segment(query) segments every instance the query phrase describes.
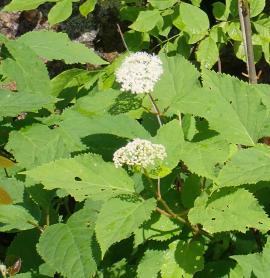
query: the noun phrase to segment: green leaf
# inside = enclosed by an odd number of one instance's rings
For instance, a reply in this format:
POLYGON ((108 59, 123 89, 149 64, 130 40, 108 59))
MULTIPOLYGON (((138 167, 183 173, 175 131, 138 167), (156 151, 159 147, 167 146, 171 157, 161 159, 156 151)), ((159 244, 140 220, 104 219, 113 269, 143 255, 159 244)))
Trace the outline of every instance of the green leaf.
POLYGON ((258 15, 264 10, 265 4, 265 0, 248 0, 248 1, 250 5, 250 16, 253 17, 254 17, 258 15))
POLYGON ((196 175, 193 174, 189 176, 188 177, 185 181, 184 186, 181 191, 181 200, 183 205, 187 208, 191 208, 194 206, 194 202, 196 198, 200 195, 201 191, 201 178, 196 175))
POLYGON ((70 159, 62 159, 40 166, 28 171, 24 172, 26 175, 43 184, 46 189, 52 189, 59 188, 63 189, 76 199, 77 201, 81 201, 87 198, 104 199, 117 194, 130 194, 134 193, 133 181, 126 173, 123 169, 116 169, 114 165, 111 163, 104 162, 98 155, 81 155, 70 159))
POLYGON ((48 15, 48 22, 52 25, 59 23, 64 21, 71 16, 72 12, 72 0, 61 0, 57 2, 49 12, 48 15))
POLYGON ((199 79, 198 81, 200 75, 196 68, 189 62, 186 59, 179 55, 172 57, 168 57, 164 54, 162 54, 161 57, 163 64, 164 73, 161 77, 160 81, 158 81, 154 89, 153 96, 157 101, 158 106, 161 111, 169 109, 168 114, 174 112, 178 115, 181 111, 177 109, 172 110, 171 105, 176 102, 195 88, 199 86, 199 79))
POLYGON ((23 43, 33 50, 36 54, 49 60, 64 60, 66 64, 79 63, 89 63, 97 65, 107 64, 107 62, 102 59, 92 50, 83 45, 83 44, 71 41, 65 33, 49 31, 35 31, 31 32, 28 32, 16 40, 23 43))
POLYGON ((34 228, 33 224, 37 226, 37 222, 34 218, 26 209, 21 206, 17 205, 0 205, 0 231, 3 232, 15 230, 25 230, 32 229, 34 228), (29 223, 34 223, 32 224, 29 223))
POLYGON ((16 81, 17 90, 27 93, 37 94, 44 95, 49 95, 51 91, 50 81, 46 67, 43 63, 31 48, 17 41, 9 41, 4 44, 13 58, 7 58, 3 60, 3 69, 4 73, 12 79, 16 81), (28 69, 36 69, 33 71, 28 69))
POLYGON ((146 139, 150 137, 149 133, 135 120, 132 119, 125 115, 119 115, 113 116, 107 115, 93 118, 85 116, 75 111, 71 110, 66 110, 63 115, 63 121, 60 125, 67 135, 76 138, 82 138, 90 135, 97 134, 109 134, 131 139, 138 138, 146 139))
POLYGON ((204 252, 204 248, 201 242, 193 240, 194 241, 187 242, 180 240, 172 242, 169 246, 169 250, 166 251, 163 258, 163 263, 161 267, 161 278, 166 278, 193 277, 193 274, 203 269, 204 264, 204 260, 203 256, 204 252))
POLYGON ((10 12, 14 12, 28 10, 32 10, 36 8, 40 5, 48 1, 46 0, 12 0, 9 4, 4 7, 4 11, 10 12))
POLYGON ((24 184, 20 181, 14 178, 6 178, 2 177, 4 178, 0 178, 0 187, 9 195, 12 200, 12 203, 15 204, 23 203, 25 191, 24 193, 24 184))
POLYGON ((54 103, 54 99, 50 96, 44 96, 36 94, 26 94, 19 92, 17 93, 5 91, 0 89, 0 116, 7 117, 7 116, 12 117, 16 116, 21 112, 35 112, 42 108, 43 107, 47 107, 52 104, 54 103))
POLYGON ((93 11, 97 2, 97 0, 87 0, 82 4, 81 4, 79 8, 80 12, 83 16, 87 17, 88 14, 93 11))
POLYGON ((197 50, 196 53, 197 60, 201 63, 201 67, 209 69, 211 69, 213 66, 217 61, 219 57, 219 53, 217 45, 214 40, 210 37, 207 37, 201 41, 197 50))
POLYGON ((178 120, 174 120, 164 125, 158 130, 157 135, 153 138, 153 142, 164 145, 166 150, 167 156, 164 161, 164 165, 170 169, 172 170, 179 163, 181 156, 182 149, 184 144, 184 137, 182 129, 178 120))
POLYGON ((224 166, 219 175, 217 181, 221 186, 238 186, 244 184, 254 184, 260 181, 270 181, 270 174, 268 170, 270 163, 270 147, 266 145, 257 145, 253 147, 248 149, 243 149, 234 154, 230 161, 224 166))
POLYGON ((134 243, 135 247, 148 241, 148 240, 163 241, 169 240, 171 238, 177 235, 181 232, 181 227, 177 224, 176 224, 169 218, 168 217, 156 212, 155 211, 152 215, 150 220, 146 222, 139 228, 134 231, 134 243))
POLYGON ((218 173, 218 165, 223 166, 223 164, 227 159, 229 155, 229 145, 221 136, 216 136, 209 139, 193 143, 187 142, 182 146, 181 161, 182 159, 187 167, 188 167, 189 171, 193 172, 200 176, 205 177, 212 179, 215 179, 218 173))
POLYGON ((178 109, 183 112, 206 118, 208 120, 210 129, 213 129, 219 132, 224 139, 231 143, 241 144, 249 146, 255 145, 259 139, 269 133, 267 129, 269 121, 269 113, 266 108, 261 102, 261 97, 254 87, 235 78, 223 74, 219 74, 209 71, 205 71, 203 74, 204 89, 194 90, 173 105, 173 109, 178 109))
POLYGON ((134 231, 137 228, 145 221, 149 219, 153 210, 155 209, 156 205, 156 200, 153 198, 147 200, 135 199, 131 196, 130 197, 126 196, 125 198, 124 196, 120 198, 115 198, 108 201, 104 204, 102 208, 98 217, 95 230, 96 234, 103 256, 108 248, 113 244, 122 240, 130 236, 134 231))
POLYGON ((160 0, 149 0, 148 2, 155 8, 159 9, 160 10, 165 10, 165 9, 173 7, 173 5, 178 1, 176 0, 166 0, 168 1, 160 0))
POLYGON ((79 277, 78 278, 92 277, 96 271, 97 266, 91 250, 91 246, 94 223, 92 218, 91 220, 91 211, 87 206, 72 215, 69 219, 66 224, 60 223, 47 227, 41 236, 37 248, 38 252, 46 263, 67 278, 79 277))
POLYGON ((270 224, 270 220, 263 209, 260 206, 258 202, 252 194, 246 190, 242 189, 234 190, 230 189, 226 189, 211 195, 211 197, 207 198, 206 194, 196 199, 194 208, 190 209, 188 216, 189 220, 192 225, 201 224, 206 232, 213 233, 229 231, 237 231, 244 232, 250 228, 255 228, 261 231, 265 231, 269 230, 270 224))
POLYGON ((243 271, 244 277, 252 277, 252 273, 253 274, 258 278, 262 278, 269 277, 270 273, 270 268, 269 264, 270 258, 270 240, 268 236, 267 241, 267 242, 263 249, 262 253, 258 253, 243 255, 235 255, 230 257, 235 260, 239 264, 243 271))
POLYGON ((163 19, 161 15, 160 14, 159 10, 155 9, 156 10, 141 11, 138 16, 136 20, 128 27, 136 31, 143 32, 148 32, 152 30, 155 26, 160 25, 162 26, 163 24, 163 19))
POLYGON ((182 2, 181 1, 179 8, 180 16, 183 26, 182 30, 186 32, 190 37, 194 36, 198 38, 193 41, 189 43, 193 43, 201 39, 207 32, 210 26, 209 20, 207 15, 204 11, 197 7, 193 5, 182 2))
POLYGON ((9 136, 9 140, 7 146, 6 144, 6 149, 13 154, 16 160, 21 167, 28 169, 32 167, 36 166, 61 158, 69 157, 69 151, 68 151, 61 134, 59 133, 57 129, 49 129, 47 126, 36 124, 29 127, 22 129, 18 131, 12 131, 9 136))
POLYGON ((138 266, 137 271, 137 278, 153 277, 157 277, 158 272, 160 271, 160 267, 163 261, 163 254, 164 252, 160 250, 146 250, 143 257, 138 266))

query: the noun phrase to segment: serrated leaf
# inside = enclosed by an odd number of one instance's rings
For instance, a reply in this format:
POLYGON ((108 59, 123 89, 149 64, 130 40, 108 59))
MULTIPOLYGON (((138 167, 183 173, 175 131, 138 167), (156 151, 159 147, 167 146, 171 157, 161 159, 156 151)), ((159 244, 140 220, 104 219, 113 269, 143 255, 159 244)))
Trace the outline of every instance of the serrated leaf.
POLYGON ((169 114, 173 112, 178 115, 182 112, 178 109, 172 111, 170 106, 178 100, 187 94, 195 88, 200 86, 199 83, 199 77, 200 75, 196 68, 193 65, 180 55, 177 55, 173 57, 168 57, 164 54, 162 54, 161 57, 163 64, 164 73, 162 75, 160 81, 158 81, 154 89, 153 96, 157 101, 158 106, 161 111, 165 110, 169 114), (166 110, 169 109, 169 111, 166 110))
POLYGON ((90 213, 89 208, 85 207, 72 215, 69 219, 66 224, 60 223, 52 225, 45 229, 40 238, 37 248, 38 252, 46 263, 58 272, 68 278, 76 277, 81 278, 90 277, 94 275, 97 267, 96 262, 92 255, 91 244, 93 232, 93 222, 89 215, 90 213))
POLYGON ((184 145, 184 135, 182 129, 178 120, 174 120, 164 125, 158 130, 157 135, 153 138, 153 142, 164 145, 166 150, 167 156, 164 161, 164 165, 170 169, 172 170, 179 163, 181 156, 182 149, 184 145))
POLYGON ((160 272, 160 267, 162 263, 163 259, 163 256, 164 252, 160 250, 146 250, 143 257, 138 266, 137 271, 137 277, 140 278, 150 277, 152 278, 157 277, 159 270, 160 272))
POLYGON ((149 0, 148 2, 155 8, 157 8, 161 10, 162 10, 173 7, 173 5, 178 1, 176 0, 166 0, 168 1, 160 0, 149 0))
POLYGON ((270 240, 268 236, 267 242, 263 249, 262 253, 258 253, 243 255, 235 255, 230 257, 235 260, 242 269, 243 271, 244 277, 252 277, 252 273, 253 274, 258 278, 264 278, 269 276, 270 274, 270 268, 269 264, 270 258, 270 240))
POLYGON ((2 61, 3 65, 2 65, 4 73, 12 79, 16 81, 17 90, 26 93, 32 94, 49 95, 51 92, 51 86, 49 76, 46 67, 31 48, 24 44, 17 41, 12 40, 5 43, 5 45, 12 56, 12 58, 7 58, 2 61), (30 71, 29 69, 35 69, 34 71, 30 71))
POLYGON ((180 240, 172 242, 169 246, 169 250, 166 251, 163 258, 163 263, 161 267, 161 278, 166 278, 193 277, 193 274, 203 269, 204 264, 204 260, 203 256, 204 252, 204 248, 201 242, 197 241, 193 241, 187 242, 180 240))
POLYGON ((32 10, 36 8, 40 5, 46 2, 47 0, 12 0, 9 4, 4 7, 4 11, 11 12, 21 11, 26 10, 32 10))
POLYGON ((165 241, 179 234, 181 230, 181 227, 166 216, 160 214, 156 212, 155 211, 152 215, 150 220, 146 222, 139 228, 134 231, 134 245, 137 246, 144 243, 149 240, 160 241, 165 241))
POLYGON ((269 120, 269 113, 266 108, 261 102, 261 97, 254 87, 235 78, 229 76, 223 75, 208 71, 203 72, 204 89, 194 90, 173 105, 173 109, 178 109, 183 112, 206 118, 209 123, 209 127, 219 132, 224 139, 231 143, 241 144, 249 146, 255 145, 257 141, 268 133, 267 129, 269 120))
POLYGON ((216 136, 209 139, 197 142, 186 142, 182 147, 181 158, 190 171, 200 176, 206 177, 211 179, 215 179, 217 175, 219 170, 218 165, 223 166, 223 163, 227 160, 229 153, 230 149, 229 148, 229 144, 223 139, 219 136, 216 136))
POLYGON ((21 92, 16 93, 5 91, 0 89, 0 116, 7 117, 12 117, 16 116, 21 112, 35 112, 42 108, 42 107, 46 107, 49 106, 54 103, 55 99, 53 97, 49 96, 33 94, 25 94, 21 92))
POLYGON ((6 149, 13 154, 18 164, 24 168, 29 169, 32 167, 40 165, 60 158, 64 158, 69 157, 70 152, 65 145, 62 136, 57 129, 49 129, 47 126, 36 124, 29 127, 27 127, 18 131, 12 131, 9 136, 9 140, 7 146, 6 144, 6 149))
POLYGON ((19 230, 25 230, 32 229, 34 228, 33 223, 37 225, 37 222, 31 214, 25 209, 21 206, 17 205, 0 205, 0 231, 3 232, 10 231, 18 229, 19 230))
POLYGON ((270 147, 266 145, 257 145, 253 147, 248 149, 243 149, 234 154, 229 162, 224 166, 219 175, 217 181, 221 186, 238 186, 244 184, 251 184, 256 183, 260 181, 270 181, 270 174, 268 170, 270 165, 270 147))
POLYGON ((9 196, 12 201, 13 204, 19 204, 23 203, 25 191, 24 193, 24 184, 20 181, 14 178, 7 178, 2 177, 1 179, 0 177, 0 186, 9 196))
POLYGON ((189 211, 188 218, 192 225, 201 224, 205 230, 211 233, 230 231, 237 231, 244 232, 250 228, 255 228, 261 231, 267 231, 270 227, 270 220, 263 209, 262 209, 254 196, 246 190, 242 189, 235 190, 227 189, 220 192, 217 192, 208 198, 205 194, 196 199, 194 208, 189 211))
POLYGON ((51 9, 48 14, 48 22, 52 25, 59 23, 63 21, 64 21, 71 16, 72 12, 72 0, 59 0, 61 1, 57 1, 56 3, 51 9))
POLYGON ((102 59, 92 50, 83 45, 83 44, 71 41, 65 33, 49 31, 35 31, 31 32, 28 32, 16 40, 26 45, 33 50, 36 54, 49 60, 64 60, 66 64, 79 63, 89 63, 99 65, 107 64, 107 62, 102 59))
POLYGON ((136 121, 125 115, 118 115, 114 116, 106 115, 99 117, 91 117, 85 116, 81 114, 76 111, 68 110, 63 113, 63 122, 59 125, 65 132, 69 136, 76 138, 82 138, 90 135, 97 134, 109 134, 131 139, 138 138, 146 139, 150 137, 150 134, 136 121))
POLYGON ((145 201, 140 199, 134 199, 131 195, 130 197, 126 197, 118 198, 111 199, 104 204, 102 208, 98 217, 95 230, 96 234, 103 256, 107 250, 111 245, 124 239, 130 236, 134 231, 137 228, 145 221, 149 219, 153 210, 155 209, 156 205, 156 200, 152 198, 145 201))
POLYGON ((88 154, 90 155, 82 155, 69 159, 62 159, 46 164, 45 164, 23 173, 32 178, 36 181, 40 182, 44 185, 45 189, 52 189, 59 188, 63 189, 76 199, 77 201, 81 201, 87 198, 104 199, 117 194, 130 194, 134 193, 133 181, 123 169, 116 169, 112 163, 104 162, 100 156, 88 154))
POLYGON ((181 196, 182 204, 187 208, 191 208, 194 206, 194 202, 196 198, 200 195, 201 191, 201 178, 196 175, 193 174, 189 176, 188 177, 185 181, 184 186, 181 191, 181 196))

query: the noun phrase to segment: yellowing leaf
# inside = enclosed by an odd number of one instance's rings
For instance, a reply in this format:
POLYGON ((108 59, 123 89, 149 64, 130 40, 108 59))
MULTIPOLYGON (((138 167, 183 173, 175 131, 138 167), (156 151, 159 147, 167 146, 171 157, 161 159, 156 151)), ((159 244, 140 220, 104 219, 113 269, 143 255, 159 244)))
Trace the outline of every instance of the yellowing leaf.
POLYGON ((12 200, 10 196, 4 189, 0 187, 0 204, 6 205, 11 204, 12 204, 12 200))
POLYGON ((0 168, 8 168, 14 166, 15 163, 7 158, 2 156, 0 156, 0 168))

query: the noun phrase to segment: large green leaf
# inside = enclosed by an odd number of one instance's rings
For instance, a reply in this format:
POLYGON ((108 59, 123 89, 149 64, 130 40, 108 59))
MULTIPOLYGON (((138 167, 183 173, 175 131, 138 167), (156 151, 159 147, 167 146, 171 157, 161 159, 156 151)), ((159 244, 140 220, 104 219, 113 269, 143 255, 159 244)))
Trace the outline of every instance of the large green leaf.
POLYGON ((138 266, 137 271, 137 278, 153 277, 157 277, 158 272, 160 271, 160 267, 163 261, 163 256, 164 252, 161 250, 147 250, 144 255, 138 266))
POLYGON ((115 135, 120 137, 132 139, 137 138, 149 138, 150 134, 135 120, 132 119, 125 115, 118 115, 114 116, 106 115, 99 117, 90 117, 83 115, 77 111, 71 110, 66 110, 63 115, 63 122, 59 125, 65 132, 69 136, 75 138, 82 138, 90 135, 97 134, 108 134, 115 135))
POLYGON ((246 145, 250 146, 255 145, 260 138, 269 134, 268 128, 269 122, 269 112, 261 102, 261 96, 254 87, 235 78, 208 71, 205 71, 203 75, 204 84, 205 88, 192 91, 176 103, 174 103, 173 108, 187 113, 206 118, 208 120, 210 128, 219 132, 228 142, 233 143, 246 145))
POLYGON ((164 145, 166 150, 167 156, 164 161, 164 165, 171 169, 173 169, 179 163, 181 156, 182 149, 184 144, 184 137, 182 129, 178 120, 174 120, 164 125, 158 130, 157 134, 153 139, 154 142, 157 143, 164 145))
POLYGON ((245 277, 252 277, 252 273, 253 274, 258 278, 265 278, 270 276, 270 264, 269 266, 270 258, 270 241, 269 237, 268 237, 266 245, 265 245, 262 253, 258 253, 243 255, 235 255, 230 257, 235 260, 236 260, 242 269, 245 277))
POLYGON ((221 186, 237 186, 245 184, 251 184, 256 183, 260 181, 270 181, 270 175, 269 171, 270 163, 270 147, 266 145, 255 145, 257 146, 247 149, 243 149, 235 153, 229 162, 224 166, 219 175, 217 181, 221 186))
POLYGON ((237 231, 244 232, 250 228, 255 228, 262 231, 267 231, 270 227, 270 220, 254 196, 246 190, 242 189, 235 190, 227 189, 213 194, 208 199, 205 193, 196 199, 194 208, 191 209, 188 215, 189 220, 193 225, 197 224, 201 224, 205 230, 210 233, 214 233, 228 231, 237 231))
POLYGON ((6 144, 6 149, 13 154, 16 160, 21 167, 29 169, 29 168, 43 164, 60 158, 64 158, 69 156, 69 151, 68 151, 61 134, 59 133, 57 129, 50 129, 46 126, 37 124, 17 131, 12 131, 9 136, 9 140, 7 146, 6 144))
POLYGON ((179 55, 172 57, 167 57, 164 53, 161 56, 164 72, 160 80, 156 85, 153 93, 153 97, 157 99, 158 106, 161 111, 165 110, 165 111, 170 114, 173 112, 177 114, 183 112, 178 109, 171 110, 171 105, 176 102, 195 88, 199 86, 199 77, 200 75, 196 68, 183 57, 179 55), (169 111, 167 112, 167 108, 169 111))
POLYGON ((9 4, 5 6, 4 11, 11 12, 21 11, 26 10, 32 10, 36 8, 40 5, 48 1, 46 0, 12 0, 9 4))
POLYGON ((45 95, 49 95, 51 91, 51 86, 50 81, 46 67, 43 63, 31 48, 17 41, 9 41, 4 44, 13 58, 7 58, 2 61, 3 65, 3 70, 6 75, 12 79, 16 81, 17 90, 22 92, 36 94, 45 95))
POLYGON ((36 54, 49 60, 64 60, 66 64, 79 63, 89 63, 97 65, 107 64, 107 62, 100 58, 93 50, 88 48, 82 44, 76 42, 72 42, 65 33, 49 31, 32 31, 34 32, 29 32, 20 37, 17 41, 23 43, 33 50, 36 54))
POLYGON ((165 253, 163 259, 163 263, 161 266, 161 277, 164 278, 192 277, 197 272, 203 269, 204 263, 203 252, 204 254, 204 248, 201 242, 197 241, 193 241, 187 242, 180 240, 172 242, 169 246, 169 249, 165 253))
POLYGON ((93 211, 87 206, 72 215, 69 219, 66 224, 60 223, 52 225, 45 229, 40 238, 37 248, 38 252, 46 263, 56 271, 64 275, 65 277, 70 278, 76 277, 81 278, 92 277, 94 274, 97 268, 95 259, 93 257, 93 251, 91 250, 91 246, 94 224, 93 211))
POLYGON ((134 245, 137 246, 146 242, 149 240, 160 241, 165 241, 179 234, 181 230, 181 227, 175 223, 169 218, 155 211, 152 215, 150 220, 146 222, 139 228, 134 231, 134 245))
POLYGON ((134 231, 137 228, 145 221, 149 219, 153 210, 155 209, 156 205, 156 200, 152 198, 145 201, 140 199, 136 199, 132 196, 124 196, 108 200, 103 206, 98 217, 95 230, 96 234, 103 256, 107 250, 111 245, 124 239, 130 236, 134 231))
POLYGON ((35 219, 26 209, 21 206, 17 205, 0 205, 0 231, 2 232, 14 230, 18 229, 19 230, 26 230, 35 228, 32 224, 37 225, 37 221, 35 219))
POLYGON ((21 112, 35 112, 42 108, 43 107, 47 107, 54 103, 55 99, 53 97, 49 96, 34 94, 25 94, 21 92, 16 93, 3 90, 0 89, 0 116, 6 117, 8 116, 12 117, 16 116, 21 112))
POLYGON ((141 11, 139 14, 137 18, 132 25, 128 26, 132 29, 141 32, 148 32, 152 30, 155 26, 160 25, 161 25, 162 28, 163 23, 163 19, 161 15, 160 14, 159 10, 155 9, 153 10, 141 11))
POLYGON ((104 199, 107 197, 118 194, 131 194, 134 192, 133 181, 126 173, 123 169, 116 169, 112 163, 107 163, 102 160, 100 156, 86 154, 88 155, 82 155, 69 159, 62 159, 46 164, 45 164, 23 173, 32 178, 36 181, 44 184, 45 189, 49 189, 62 188, 77 200, 81 201, 87 198, 104 199))
POLYGON ((220 165, 221 167, 228 157, 229 153, 229 144, 223 139, 219 136, 216 136, 209 139, 197 142, 186 142, 182 147, 181 158, 190 171, 195 173, 200 176, 206 177, 211 179, 215 179, 217 175, 220 165))

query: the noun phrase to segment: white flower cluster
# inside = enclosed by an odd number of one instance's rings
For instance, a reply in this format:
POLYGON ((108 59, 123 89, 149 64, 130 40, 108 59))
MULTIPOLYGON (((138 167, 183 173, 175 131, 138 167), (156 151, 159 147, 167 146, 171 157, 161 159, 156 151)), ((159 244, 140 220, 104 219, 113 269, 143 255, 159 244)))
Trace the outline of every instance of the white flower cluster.
POLYGON ((126 58, 120 67, 116 72, 116 78, 117 82, 121 84, 121 91, 130 91, 135 94, 148 93, 153 91, 155 83, 159 80, 163 72, 162 62, 158 56, 152 55, 145 52, 137 52, 132 54, 126 58))
POLYGON ((166 151, 164 146, 160 144, 154 144, 147 140, 137 138, 130 142, 126 146, 119 149, 114 153, 113 158, 114 163, 116 168, 121 167, 125 164, 131 166, 138 166, 144 168, 150 165, 154 165, 158 160, 162 161, 167 156, 166 151))

